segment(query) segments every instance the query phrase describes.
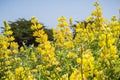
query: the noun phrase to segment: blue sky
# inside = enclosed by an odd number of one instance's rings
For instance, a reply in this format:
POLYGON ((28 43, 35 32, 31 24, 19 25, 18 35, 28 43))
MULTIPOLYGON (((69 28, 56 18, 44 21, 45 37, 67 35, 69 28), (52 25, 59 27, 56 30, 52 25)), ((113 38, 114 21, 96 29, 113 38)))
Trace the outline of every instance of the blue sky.
POLYGON ((72 17, 74 21, 82 21, 86 19, 90 14, 94 9, 95 11, 95 7, 93 6, 94 2, 98 1, 100 4, 102 8, 103 12, 103 16, 106 18, 110 19, 111 16, 114 15, 118 17, 118 10, 120 7, 120 0, 0 0, 0 26, 3 26, 3 20, 12 21, 14 21, 18 19, 19 18, 31 19, 32 16, 36 16, 39 20, 39 22, 41 22, 46 26, 49 28, 54 27, 57 25, 57 18, 63 16, 67 17, 68 18, 72 17))

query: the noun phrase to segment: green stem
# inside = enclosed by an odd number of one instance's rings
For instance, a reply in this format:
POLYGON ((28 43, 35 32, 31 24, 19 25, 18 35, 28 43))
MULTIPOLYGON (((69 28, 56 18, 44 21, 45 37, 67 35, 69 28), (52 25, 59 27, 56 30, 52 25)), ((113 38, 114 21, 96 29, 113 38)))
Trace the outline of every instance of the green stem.
POLYGON ((82 69, 83 61, 83 49, 81 44, 81 72, 82 80, 84 80, 83 75, 83 67, 82 69))

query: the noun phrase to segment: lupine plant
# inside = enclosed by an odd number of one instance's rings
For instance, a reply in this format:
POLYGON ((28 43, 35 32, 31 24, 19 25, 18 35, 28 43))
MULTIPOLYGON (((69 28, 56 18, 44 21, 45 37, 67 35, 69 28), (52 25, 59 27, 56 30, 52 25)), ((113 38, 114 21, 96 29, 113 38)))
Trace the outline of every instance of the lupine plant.
POLYGON ((56 25, 56 27, 52 29, 53 31, 53 35, 54 39, 52 42, 48 40, 48 36, 45 32, 43 28, 42 29, 43 25, 38 23, 38 20, 34 15, 31 19, 31 21, 32 25, 30 26, 33 31, 33 37, 35 37, 36 41, 38 43, 38 47, 33 44, 27 47, 23 41, 23 46, 19 47, 18 43, 14 41, 14 36, 12 36, 13 33, 10 26, 8 25, 7 21, 4 21, 4 33, 0 35, 0 80, 119 80, 120 78, 120 23, 115 16, 111 17, 111 21, 109 21, 103 17, 102 12, 102 10, 98 2, 94 2, 95 9, 85 21, 89 24, 86 25, 82 22, 77 23, 74 32, 71 28, 73 25, 73 21, 71 17, 69 20, 71 22, 66 22, 68 21, 66 17, 62 16, 63 17, 58 18, 58 25, 56 25))

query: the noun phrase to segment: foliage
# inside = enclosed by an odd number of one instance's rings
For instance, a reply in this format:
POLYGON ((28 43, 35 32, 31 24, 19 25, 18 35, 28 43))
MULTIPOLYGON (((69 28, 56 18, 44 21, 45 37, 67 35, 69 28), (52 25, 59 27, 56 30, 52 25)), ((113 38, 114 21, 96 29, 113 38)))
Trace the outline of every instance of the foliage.
POLYGON ((66 17, 62 16, 63 17, 58 18, 58 23, 57 27, 52 29, 53 33, 54 41, 52 42, 48 40, 48 36, 45 32, 43 28, 43 25, 38 23, 38 19, 34 16, 30 19, 32 23, 30 28, 33 32, 33 36, 35 37, 35 41, 39 44, 35 47, 34 45, 29 46, 29 47, 24 44, 24 42, 19 51, 18 47, 19 47, 17 42, 14 42, 14 37, 12 36, 13 32, 12 32, 11 28, 5 20, 4 22, 5 28, 4 35, 0 35, 0 76, 1 80, 119 80, 120 78, 120 47, 120 24, 114 15, 111 22, 106 21, 102 15, 102 11, 98 3, 97 2, 93 5, 96 7, 96 10, 92 12, 92 13, 86 20, 86 22, 92 21, 94 22, 90 24, 88 23, 86 27, 85 27, 84 23, 80 22, 76 24, 76 29, 75 27, 76 35, 74 38, 73 33, 69 26, 72 26, 72 18, 70 18, 70 24, 68 24, 66 17))

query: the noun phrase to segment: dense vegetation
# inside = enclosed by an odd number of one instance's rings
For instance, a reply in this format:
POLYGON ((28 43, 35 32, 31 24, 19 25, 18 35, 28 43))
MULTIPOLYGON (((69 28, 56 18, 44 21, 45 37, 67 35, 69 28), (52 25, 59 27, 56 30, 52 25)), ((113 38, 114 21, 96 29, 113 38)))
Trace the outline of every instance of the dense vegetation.
POLYGON ((31 46, 26 46, 24 42, 23 41, 23 46, 19 47, 18 43, 14 40, 13 32, 10 27, 6 21, 4 21, 5 28, 3 35, 0 35, 0 79, 3 80, 116 80, 120 79, 120 27, 120 23, 114 15, 111 19, 111 21, 107 21, 102 15, 102 11, 100 6, 97 2, 93 5, 97 8, 91 14, 85 21, 88 22, 93 22, 86 25, 82 22, 77 23, 75 28, 73 32, 69 26, 73 26, 73 22, 71 17, 69 20, 70 21, 68 24, 66 17, 62 16, 63 17, 58 18, 58 23, 57 27, 52 29, 53 33, 53 41, 48 40, 48 36, 45 32, 42 24, 39 24, 37 18, 33 16, 31 19, 32 24, 31 25, 30 29, 31 29, 33 33, 33 37, 35 37, 35 41, 39 44, 35 47, 33 43, 31 46), (75 30, 75 36, 73 33, 75 30))

